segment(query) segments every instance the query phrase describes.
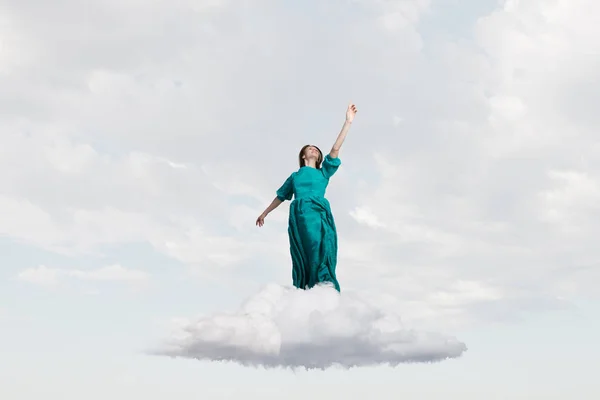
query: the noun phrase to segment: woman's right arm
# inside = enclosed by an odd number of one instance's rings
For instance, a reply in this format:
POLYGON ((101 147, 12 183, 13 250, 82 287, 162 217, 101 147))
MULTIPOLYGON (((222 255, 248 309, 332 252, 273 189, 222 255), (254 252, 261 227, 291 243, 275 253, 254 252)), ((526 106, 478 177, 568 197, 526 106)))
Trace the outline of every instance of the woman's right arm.
POLYGON ((279 206, 283 201, 276 196, 271 203, 265 210, 263 213, 264 216, 266 216, 273 210, 279 206))
POLYGON ((264 219, 269 213, 280 205, 283 201, 281 200, 277 197, 275 197, 271 203, 265 210, 257 219, 256 221, 256 225, 260 227, 264 224, 264 219))

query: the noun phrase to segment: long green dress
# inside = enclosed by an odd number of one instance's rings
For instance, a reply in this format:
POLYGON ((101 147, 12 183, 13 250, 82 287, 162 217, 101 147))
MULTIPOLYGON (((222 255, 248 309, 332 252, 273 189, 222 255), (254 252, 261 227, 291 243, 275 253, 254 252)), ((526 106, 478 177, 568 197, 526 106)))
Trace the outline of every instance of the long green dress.
POLYGON ((301 289, 308 289, 320 283, 330 282, 340 292, 340 287, 336 277, 337 252, 338 248, 336 227, 329 202, 324 196, 330 178, 337 170, 341 163, 339 158, 332 158, 328 153, 324 158, 321 169, 305 166, 292 173, 277 191, 277 197, 282 201, 294 199, 290 205, 288 225, 288 232, 293 269, 292 273, 293 285, 301 289))

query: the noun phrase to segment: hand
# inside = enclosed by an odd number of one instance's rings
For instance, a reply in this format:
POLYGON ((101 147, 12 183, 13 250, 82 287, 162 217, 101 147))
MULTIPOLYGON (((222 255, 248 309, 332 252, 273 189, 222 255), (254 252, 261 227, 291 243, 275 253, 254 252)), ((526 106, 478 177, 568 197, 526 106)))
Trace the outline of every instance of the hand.
POLYGON ((262 214, 257 218, 256 223, 256 225, 260 227, 262 227, 264 224, 264 220, 265 216, 266 215, 262 214))
POLYGON ((346 121, 350 122, 350 124, 353 120, 358 110, 357 110, 356 106, 352 103, 349 104, 346 114, 346 121))

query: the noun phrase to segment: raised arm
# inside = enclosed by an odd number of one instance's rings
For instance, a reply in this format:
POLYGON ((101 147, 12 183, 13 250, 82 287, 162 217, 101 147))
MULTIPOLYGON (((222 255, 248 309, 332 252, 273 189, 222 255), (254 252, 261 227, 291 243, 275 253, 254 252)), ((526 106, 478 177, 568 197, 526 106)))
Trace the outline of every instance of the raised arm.
POLYGON ((346 114, 346 119, 342 128, 334 144, 331 149, 329 154, 331 158, 337 158, 339 154, 340 149, 346 137, 348 131, 357 112, 356 106, 352 102, 348 107, 346 114))

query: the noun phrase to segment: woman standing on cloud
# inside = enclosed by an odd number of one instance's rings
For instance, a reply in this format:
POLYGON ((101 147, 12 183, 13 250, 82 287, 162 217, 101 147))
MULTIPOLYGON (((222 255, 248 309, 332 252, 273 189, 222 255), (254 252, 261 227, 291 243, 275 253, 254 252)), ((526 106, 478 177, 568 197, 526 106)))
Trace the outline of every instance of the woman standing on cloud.
POLYGON ((292 275, 294 286, 301 289, 308 289, 320 283, 330 283, 340 292, 340 288, 335 272, 337 261, 337 233, 335 223, 328 200, 324 196, 330 178, 334 175, 341 163, 338 154, 357 111, 355 104, 350 104, 346 112, 346 120, 336 140, 329 153, 324 159, 321 150, 313 145, 304 145, 299 154, 299 170, 292 173, 277 191, 275 199, 257 219, 256 223, 259 227, 263 226, 265 217, 284 201, 294 199, 291 204, 288 224, 288 232, 293 269, 292 275))

